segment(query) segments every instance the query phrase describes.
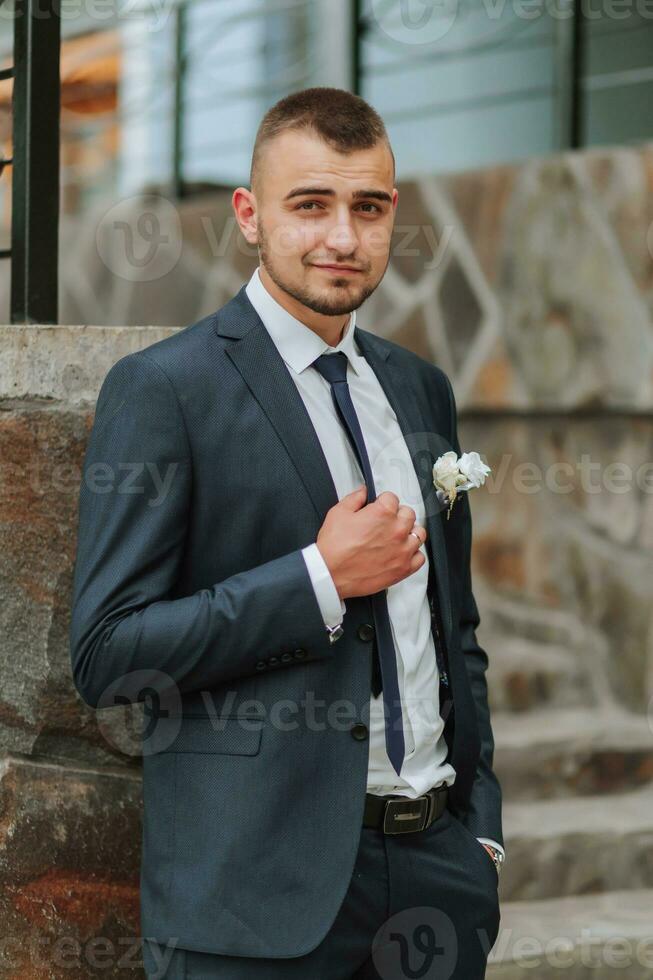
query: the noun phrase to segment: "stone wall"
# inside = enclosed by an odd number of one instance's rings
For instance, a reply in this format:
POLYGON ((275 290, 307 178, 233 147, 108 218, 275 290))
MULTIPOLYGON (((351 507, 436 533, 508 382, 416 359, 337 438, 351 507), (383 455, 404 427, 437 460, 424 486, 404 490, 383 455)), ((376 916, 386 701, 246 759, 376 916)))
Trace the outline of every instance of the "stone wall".
MULTIPOLYGON (((653 145, 570 154, 501 168, 402 184, 391 263, 381 286, 359 312, 359 324, 420 353, 449 372, 457 396, 462 449, 479 449, 494 475, 473 498, 475 591, 482 617, 479 638, 489 655, 497 769, 504 787, 508 861, 501 883, 504 911, 490 975, 504 978, 560 976, 558 971, 520 965, 516 938, 566 936, 574 957, 585 925, 606 945, 611 938, 651 936, 653 809, 653 476, 649 471, 653 442, 653 145)), ((162 199, 120 202, 76 227, 62 227, 62 322, 92 326, 0 326, 0 922, 0 980, 140 976, 138 905, 140 788, 136 709, 91 711, 78 698, 70 680, 67 638, 80 466, 99 386, 111 364, 222 305, 240 287, 257 263, 233 222, 228 190, 174 207, 162 199)), ((601 978, 609 973, 575 962, 568 975, 601 978)), ((640 959, 623 977, 647 976, 640 959)))

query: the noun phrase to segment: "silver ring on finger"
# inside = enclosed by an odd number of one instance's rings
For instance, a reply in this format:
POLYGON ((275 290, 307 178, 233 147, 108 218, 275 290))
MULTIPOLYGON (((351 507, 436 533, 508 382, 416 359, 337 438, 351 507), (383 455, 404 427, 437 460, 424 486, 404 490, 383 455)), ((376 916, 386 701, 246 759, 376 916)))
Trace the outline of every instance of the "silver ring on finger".
POLYGON ((418 534, 414 531, 412 529, 409 533, 416 537, 418 541, 420 546, 422 545, 422 541, 418 534))

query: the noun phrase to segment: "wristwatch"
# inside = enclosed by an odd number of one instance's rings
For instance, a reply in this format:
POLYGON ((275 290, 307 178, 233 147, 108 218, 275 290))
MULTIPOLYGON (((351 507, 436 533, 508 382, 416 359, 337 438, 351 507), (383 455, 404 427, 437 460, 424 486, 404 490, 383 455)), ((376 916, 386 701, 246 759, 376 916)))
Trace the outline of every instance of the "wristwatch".
POLYGON ((498 876, 501 872, 504 859, 504 854, 500 851, 492 846, 493 845, 483 843, 482 845, 488 852, 494 863, 498 876))

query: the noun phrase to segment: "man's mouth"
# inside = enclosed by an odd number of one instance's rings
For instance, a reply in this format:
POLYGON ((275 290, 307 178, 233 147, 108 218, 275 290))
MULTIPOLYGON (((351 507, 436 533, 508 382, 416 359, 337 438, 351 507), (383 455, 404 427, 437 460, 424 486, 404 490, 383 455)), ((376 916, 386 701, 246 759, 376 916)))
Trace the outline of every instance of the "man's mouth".
POLYGON ((355 267, 343 265, 321 264, 314 264, 316 268, 322 269, 326 271, 341 274, 354 274, 362 272, 362 270, 355 267))

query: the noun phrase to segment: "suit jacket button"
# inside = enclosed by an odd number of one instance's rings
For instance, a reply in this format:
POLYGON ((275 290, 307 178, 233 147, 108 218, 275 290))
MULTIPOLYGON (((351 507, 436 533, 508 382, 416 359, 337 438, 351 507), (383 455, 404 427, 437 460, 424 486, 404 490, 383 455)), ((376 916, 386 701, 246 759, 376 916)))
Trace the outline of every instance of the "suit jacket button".
POLYGON ((267 660, 268 665, 271 666, 276 666, 279 662, 279 658, 276 656, 270 656, 267 660))
POLYGON ((293 654, 287 651, 282 654, 280 659, 282 663, 287 663, 293 660, 293 654))
POLYGON ((293 656, 297 659, 302 659, 306 657, 306 650, 302 648, 297 648, 294 652, 293 656))
POLYGON ((375 630, 373 625, 366 623, 364 623, 358 626, 357 634, 360 640, 364 641, 368 641, 372 640, 375 634, 375 630))
POLYGON ((266 668, 266 663, 263 661, 258 661, 256 664, 256 669, 258 670, 262 670, 266 668))
POLYGON ((357 740, 363 740, 367 739, 369 733, 366 725, 362 723, 357 723, 352 726, 350 731, 353 738, 357 740))

